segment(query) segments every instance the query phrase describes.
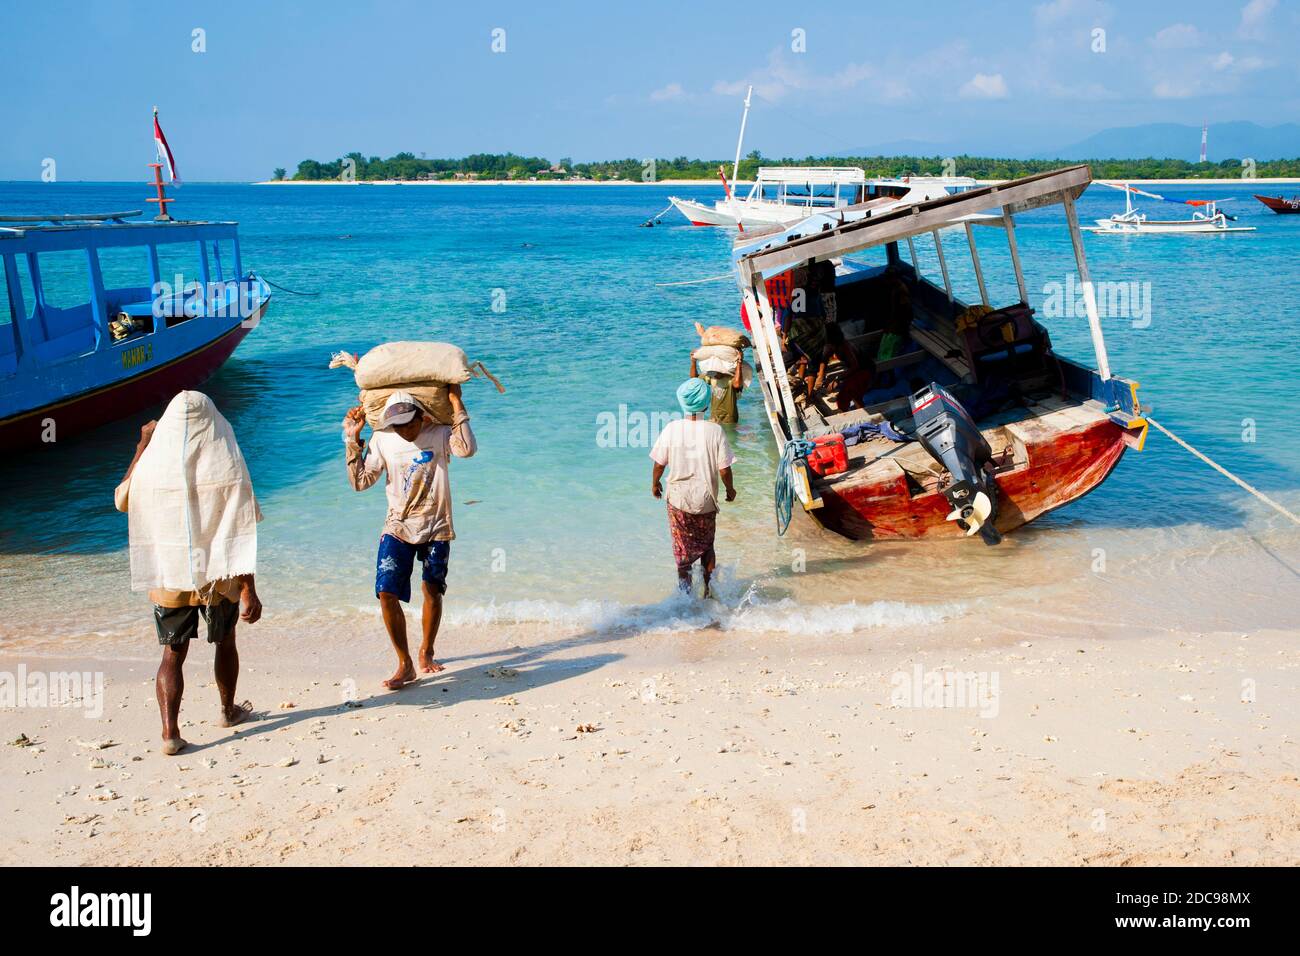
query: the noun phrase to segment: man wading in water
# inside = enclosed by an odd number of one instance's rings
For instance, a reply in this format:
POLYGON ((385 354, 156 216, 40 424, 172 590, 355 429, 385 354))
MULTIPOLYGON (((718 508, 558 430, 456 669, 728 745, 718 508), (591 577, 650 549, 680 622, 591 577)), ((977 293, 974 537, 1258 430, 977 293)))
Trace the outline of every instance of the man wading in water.
POLYGON ((677 389, 677 398, 686 417, 669 423, 660 434, 649 454, 654 463, 652 471, 652 493, 656 499, 666 497, 660 484, 667 469, 667 511, 680 588, 689 592, 692 581, 692 565, 699 560, 703 574, 703 597, 711 597, 711 578, 716 565, 714 545, 718 507, 717 493, 719 477, 725 485, 727 502, 734 501, 736 496, 731 469, 734 459, 721 426, 713 422, 699 420, 697 416, 709 410, 712 394, 709 384, 698 378, 691 378, 677 389))
POLYGON ((422 565, 423 615, 419 666, 424 673, 437 673, 445 668, 434 660, 434 645, 440 622, 453 531, 449 475, 449 456, 469 458, 478 450, 458 385, 447 386, 454 419, 450 426, 438 424, 407 392, 397 391, 386 401, 379 430, 373 433, 368 453, 360 435, 366 419, 361 406, 350 409, 343 422, 348 478, 355 491, 366 490, 385 474, 388 511, 379 542, 375 589, 389 636, 398 659, 397 671, 383 684, 392 691, 418 679, 407 641, 405 614, 401 603, 410 603, 412 570, 417 557, 422 565))

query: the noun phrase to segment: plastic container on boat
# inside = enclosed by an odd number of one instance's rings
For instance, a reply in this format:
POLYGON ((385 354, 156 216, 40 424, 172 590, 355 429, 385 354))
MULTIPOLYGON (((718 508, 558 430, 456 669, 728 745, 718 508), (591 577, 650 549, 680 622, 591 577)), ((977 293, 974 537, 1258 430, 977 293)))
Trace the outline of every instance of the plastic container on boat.
POLYGON ((842 473, 848 469, 847 447, 844 437, 840 432, 818 437, 813 440, 814 448, 808 455, 808 463, 810 468, 819 475, 826 476, 842 473))

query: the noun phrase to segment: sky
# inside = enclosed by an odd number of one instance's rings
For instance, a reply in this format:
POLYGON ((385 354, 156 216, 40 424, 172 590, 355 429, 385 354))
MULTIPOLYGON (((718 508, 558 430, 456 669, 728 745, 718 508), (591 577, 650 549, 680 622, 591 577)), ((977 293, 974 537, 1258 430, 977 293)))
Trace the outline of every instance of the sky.
POLYGON ((43 0, 0 0, 0 60, 7 78, 0 99, 0 179, 36 180, 52 158, 60 180, 135 180, 153 156, 150 111, 156 105, 183 178, 194 181, 255 181, 307 158, 329 161, 353 150, 386 157, 402 150, 439 157, 509 151, 559 160, 665 157, 728 158, 733 152, 746 85, 756 87, 745 147, 775 157, 860 152, 902 143, 956 143, 975 154, 1018 155, 1069 145, 1105 128, 1163 121, 1190 124, 1248 120, 1267 125, 1300 120, 1299 0, 968 2, 767 3, 585 2, 291 2, 232 0, 216 3, 43 0))

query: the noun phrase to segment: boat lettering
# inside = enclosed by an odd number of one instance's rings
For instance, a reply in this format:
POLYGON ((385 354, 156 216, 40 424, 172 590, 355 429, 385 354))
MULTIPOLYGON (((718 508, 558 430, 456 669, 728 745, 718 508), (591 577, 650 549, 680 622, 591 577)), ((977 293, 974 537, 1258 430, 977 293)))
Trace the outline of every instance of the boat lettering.
POLYGON ((122 354, 122 365, 124 369, 131 369, 152 361, 152 344, 148 343, 124 350, 122 354))

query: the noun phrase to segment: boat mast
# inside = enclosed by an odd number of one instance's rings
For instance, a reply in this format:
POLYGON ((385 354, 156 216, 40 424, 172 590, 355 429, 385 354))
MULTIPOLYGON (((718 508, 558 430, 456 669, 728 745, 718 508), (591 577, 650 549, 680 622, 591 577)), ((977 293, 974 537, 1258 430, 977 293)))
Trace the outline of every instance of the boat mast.
POLYGON ((1062 198, 1079 277, 1083 292, 1084 304, 1099 374, 1103 381, 1109 380, 1111 376, 1107 352, 1102 331, 1094 288, 1088 268, 1074 200, 1067 192, 1062 198))
POLYGON ((747 118, 750 107, 753 86, 749 85, 744 103, 744 110, 742 116, 742 120, 733 165, 733 170, 732 183, 738 181, 738 166, 741 153, 747 118))

